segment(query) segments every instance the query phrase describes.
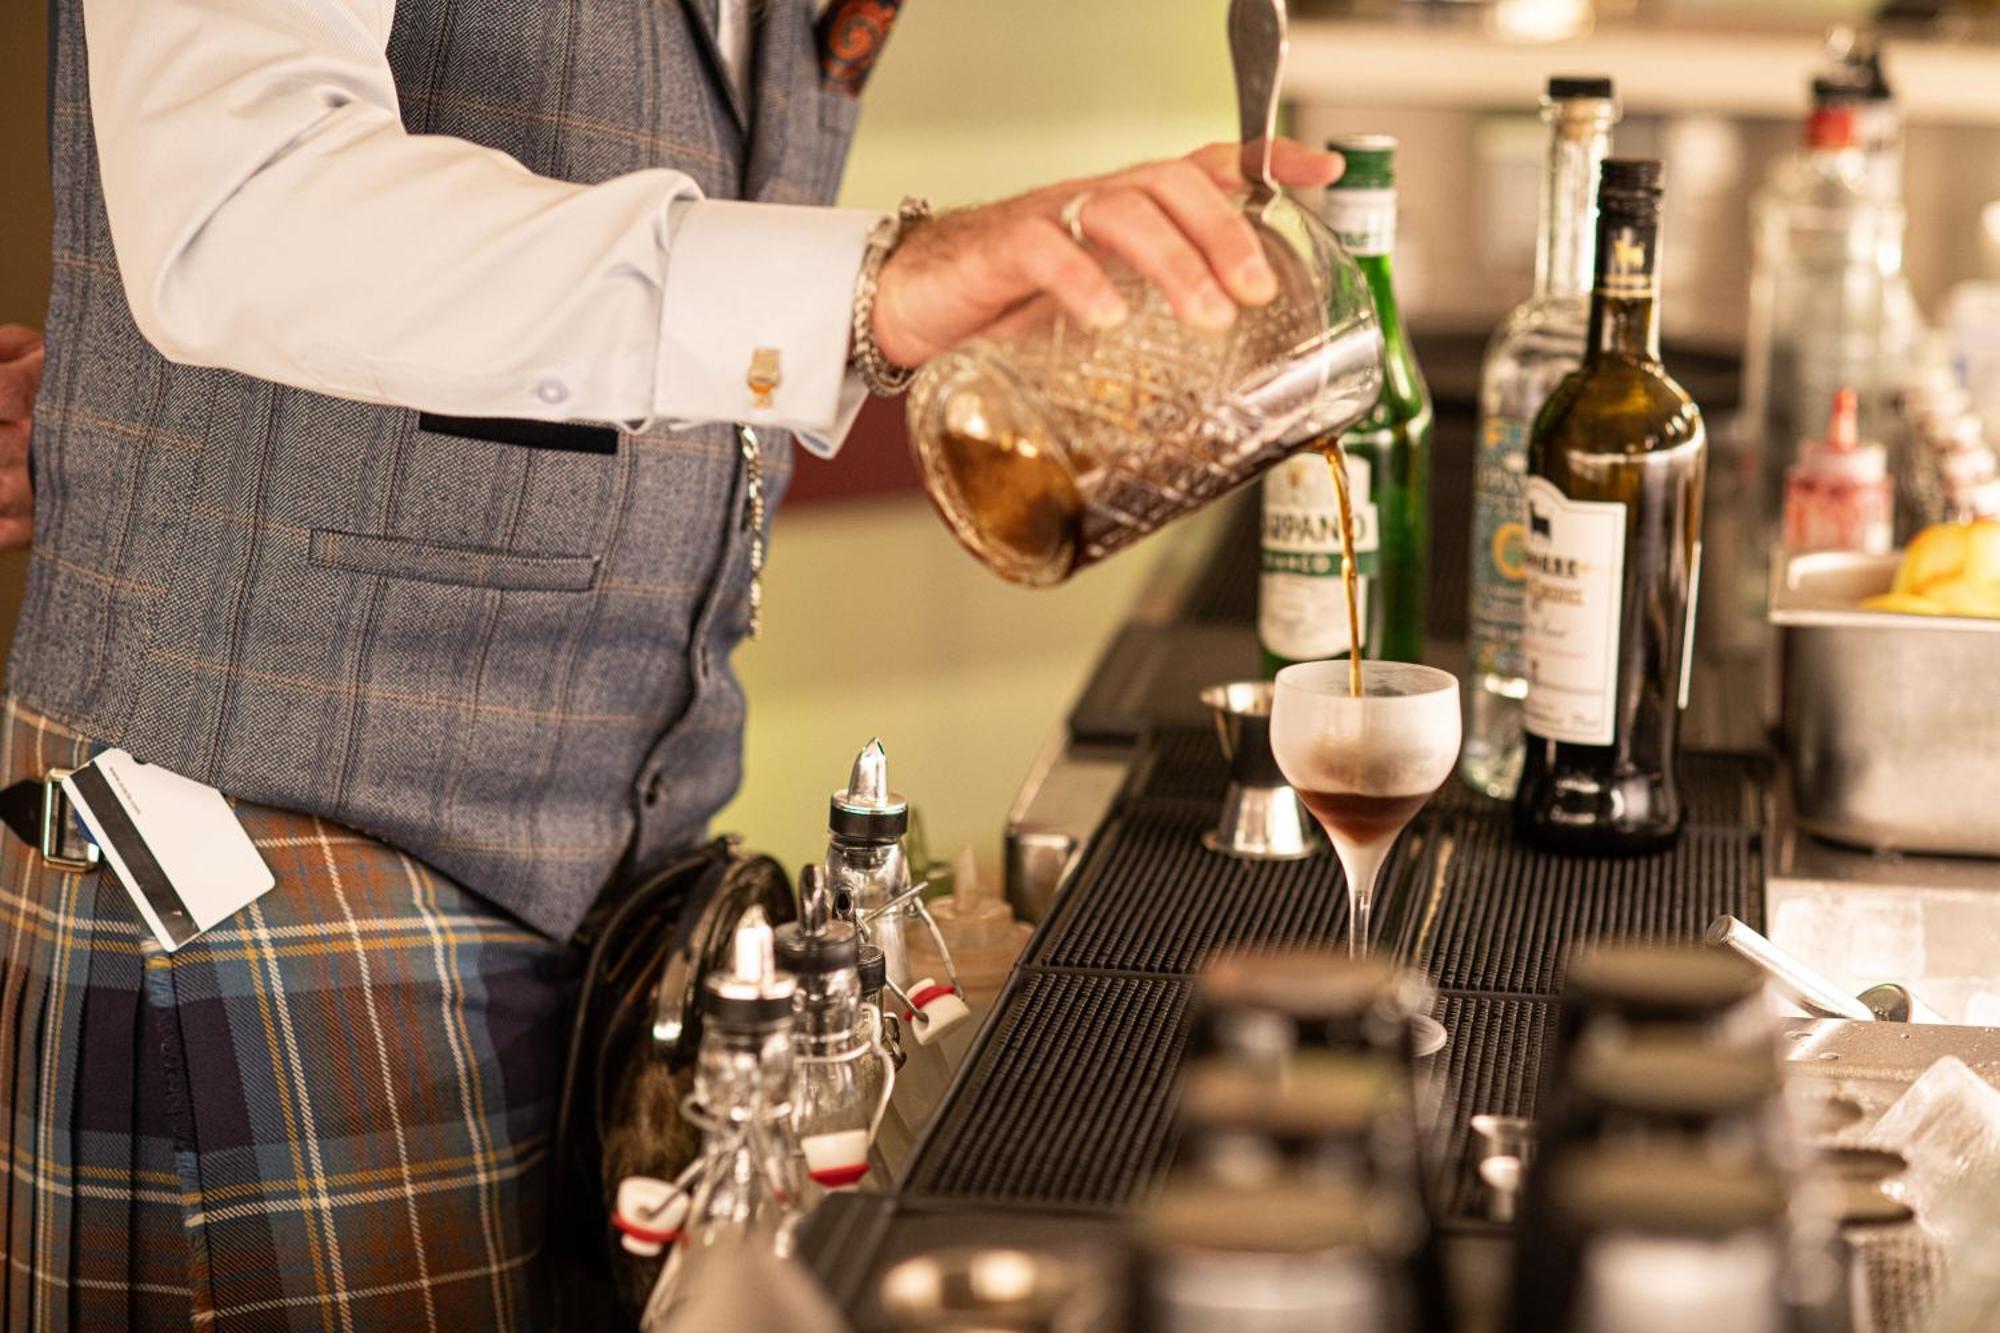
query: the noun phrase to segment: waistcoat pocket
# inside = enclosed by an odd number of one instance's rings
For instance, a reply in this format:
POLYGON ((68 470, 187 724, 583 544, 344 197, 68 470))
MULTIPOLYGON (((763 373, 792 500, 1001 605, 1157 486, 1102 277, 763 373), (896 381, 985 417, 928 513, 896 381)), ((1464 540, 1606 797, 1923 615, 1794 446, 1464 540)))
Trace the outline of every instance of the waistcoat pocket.
POLYGON ((491 589, 515 590, 582 591, 592 587, 599 564, 599 556, 538 554, 449 545, 409 539, 314 528, 310 533, 308 555, 312 564, 350 572, 491 589))

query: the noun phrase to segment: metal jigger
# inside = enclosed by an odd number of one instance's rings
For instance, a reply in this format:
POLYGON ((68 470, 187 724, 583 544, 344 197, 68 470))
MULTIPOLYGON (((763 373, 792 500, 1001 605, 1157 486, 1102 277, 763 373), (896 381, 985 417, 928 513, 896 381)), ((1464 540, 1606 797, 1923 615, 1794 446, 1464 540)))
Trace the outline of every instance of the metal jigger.
POLYGON ((1212 851, 1238 858, 1256 860, 1293 860, 1313 854, 1316 843, 1306 811, 1278 768, 1271 747, 1269 718, 1274 690, 1271 682, 1251 681, 1211 686, 1200 697, 1213 714, 1223 754, 1229 763, 1231 779, 1217 828, 1203 836, 1203 844, 1212 851))

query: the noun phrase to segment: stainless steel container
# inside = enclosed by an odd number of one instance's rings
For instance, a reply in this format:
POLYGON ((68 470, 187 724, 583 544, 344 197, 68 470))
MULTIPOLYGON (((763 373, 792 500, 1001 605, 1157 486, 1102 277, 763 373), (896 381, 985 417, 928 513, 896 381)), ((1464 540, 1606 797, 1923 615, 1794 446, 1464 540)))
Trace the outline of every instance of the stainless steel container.
POLYGON ((1898 556, 1816 553, 1792 557, 1775 568, 1769 617, 1777 638, 1781 725, 1800 823, 1822 837, 1874 849, 2000 856, 2000 620, 1923 616, 1863 610, 1861 600, 1890 589, 1898 556))

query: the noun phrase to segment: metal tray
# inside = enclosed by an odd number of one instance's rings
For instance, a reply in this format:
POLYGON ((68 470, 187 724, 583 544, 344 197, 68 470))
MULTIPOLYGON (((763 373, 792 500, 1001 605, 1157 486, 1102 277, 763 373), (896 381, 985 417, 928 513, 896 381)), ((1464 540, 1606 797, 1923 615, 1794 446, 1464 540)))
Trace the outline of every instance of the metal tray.
POLYGON ((1889 590, 1899 556, 1816 552, 1775 561, 1769 619, 1776 633, 1782 738, 1790 761, 1799 822, 1823 838, 1883 850, 2000 856, 2000 620, 1912 615, 1862 609, 1861 599, 1889 590))

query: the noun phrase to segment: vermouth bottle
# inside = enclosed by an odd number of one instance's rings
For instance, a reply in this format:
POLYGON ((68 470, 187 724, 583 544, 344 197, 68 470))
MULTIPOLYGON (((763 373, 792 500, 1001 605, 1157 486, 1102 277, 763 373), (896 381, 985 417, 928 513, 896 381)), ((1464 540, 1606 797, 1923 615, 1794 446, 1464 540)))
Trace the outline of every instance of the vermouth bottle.
POLYGON ((1522 651, 1526 527, 1522 505, 1528 437, 1537 413, 1553 389, 1583 358, 1592 277, 1597 179, 1618 114, 1611 79, 1599 77, 1551 77, 1540 115, 1551 132, 1533 295, 1502 322, 1488 347, 1482 369, 1470 556, 1469 603, 1470 686, 1460 774, 1469 787, 1498 799, 1513 796, 1522 760, 1521 702, 1528 690, 1522 651))
POLYGON ((1593 293, 1584 364, 1561 383, 1541 410, 1531 437, 1526 497, 1528 574, 1524 632, 1529 688, 1524 707, 1525 765, 1513 810, 1520 835, 1548 848, 1581 852, 1637 852, 1669 846, 1680 833, 1685 811, 1676 771, 1679 713, 1686 699, 1700 558, 1700 519, 1708 444, 1700 411, 1660 365, 1657 263, 1662 169, 1657 161, 1610 159, 1603 164, 1593 293))
MULTIPOLYGON (((1361 653, 1368 657, 1416 662, 1422 655, 1426 615, 1431 399, 1400 318, 1390 266, 1396 227, 1392 137, 1368 134, 1331 140, 1328 146, 1346 157, 1344 176, 1328 190, 1324 218, 1363 273, 1384 341, 1382 393, 1369 413, 1339 437, 1346 454, 1355 523, 1361 653)), ((1304 449, 1270 471, 1264 483, 1258 632, 1267 676, 1291 663, 1347 656, 1352 648, 1341 574, 1340 519, 1333 477, 1321 452, 1304 449)))

